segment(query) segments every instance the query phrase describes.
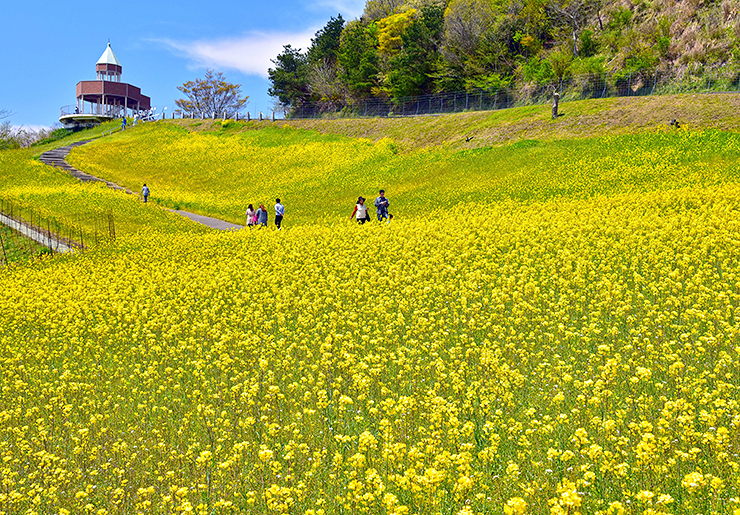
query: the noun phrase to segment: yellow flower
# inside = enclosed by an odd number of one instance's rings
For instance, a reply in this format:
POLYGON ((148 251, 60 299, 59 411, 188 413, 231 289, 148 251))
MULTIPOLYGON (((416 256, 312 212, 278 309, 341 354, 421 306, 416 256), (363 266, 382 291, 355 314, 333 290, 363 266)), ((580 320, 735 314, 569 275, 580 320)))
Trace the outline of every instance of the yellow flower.
POLYGON ((522 515, 526 513, 527 503, 520 497, 514 497, 509 499, 504 506, 504 513, 507 515, 522 515))

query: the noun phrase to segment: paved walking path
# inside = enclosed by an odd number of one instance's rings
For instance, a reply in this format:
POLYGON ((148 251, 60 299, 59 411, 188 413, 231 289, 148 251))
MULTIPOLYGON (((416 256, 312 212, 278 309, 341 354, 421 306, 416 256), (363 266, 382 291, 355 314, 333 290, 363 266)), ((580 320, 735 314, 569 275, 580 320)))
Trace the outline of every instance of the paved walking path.
POLYGON ((110 188, 131 194, 131 191, 116 184, 91 175, 76 169, 66 162, 66 157, 73 148, 89 143, 90 140, 73 143, 70 145, 51 150, 43 153, 40 157, 40 161, 48 165, 61 168, 71 175, 79 179, 84 182, 103 182, 110 188))
POLYGON ((194 221, 218 230, 233 230, 244 229, 243 225, 234 224, 221 220, 180 210, 173 210, 173 211, 194 221))
POLYGON ((24 224, 7 216, 0 214, 0 222, 28 238, 33 240, 50 249, 55 252, 66 253, 74 252, 76 249, 65 244, 49 233, 45 233, 24 224))
MULTIPOLYGON (((89 140, 74 143, 70 145, 45 152, 40 156, 40 161, 48 165, 61 168, 71 175, 85 182, 103 182, 109 187, 116 190, 123 191, 129 194, 134 194, 131 190, 120 186, 115 183, 104 180, 76 169, 66 162, 66 157, 72 149, 90 142, 89 140)), ((218 230, 236 230, 244 228, 244 226, 230 223, 222 220, 179 210, 172 210, 175 212, 196 222, 218 230)))

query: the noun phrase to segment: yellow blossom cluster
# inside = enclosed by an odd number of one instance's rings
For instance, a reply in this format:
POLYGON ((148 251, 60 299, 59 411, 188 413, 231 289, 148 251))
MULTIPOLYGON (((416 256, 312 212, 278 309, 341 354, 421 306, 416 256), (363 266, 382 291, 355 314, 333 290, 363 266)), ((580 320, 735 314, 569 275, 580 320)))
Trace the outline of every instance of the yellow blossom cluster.
POLYGON ((489 203, 510 199, 541 201, 556 197, 585 197, 720 183, 740 179, 735 163, 740 151, 740 135, 718 131, 662 130, 647 134, 610 136, 605 138, 548 142, 524 141, 511 145, 455 153, 444 148, 400 152, 398 147, 388 139, 374 142, 293 129, 287 126, 235 133, 230 131, 190 132, 175 124, 161 122, 144 125, 74 149, 67 160, 81 170, 139 191, 143 182, 149 184, 153 202, 243 224, 247 204, 271 206, 279 196, 286 207, 286 227, 348 218, 359 195, 372 201, 383 187, 391 200, 390 212, 401 220, 429 215, 438 210, 458 210, 461 202, 489 203))
POLYGON ((422 219, 388 225, 298 228, 286 231, 209 234, 173 233, 166 241, 150 231, 120 238, 113 245, 77 256, 6 271, 0 278, 0 368, 0 511, 11 513, 103 512, 108 513, 338 513, 492 513, 632 513, 632 507, 666 513, 719 512, 737 499, 740 476, 738 460, 738 340, 740 187, 729 186, 536 203, 500 202, 461 225, 456 216, 439 212, 433 225, 422 219))
MULTIPOLYGON (((337 146, 332 161, 301 150, 305 135, 270 131, 262 135, 191 135, 175 129, 161 136, 150 125, 138 132, 171 140, 185 154, 199 145, 206 164, 236 148, 239 137, 278 161, 281 136, 306 170, 291 183, 299 205, 310 206, 323 187, 332 210, 366 163, 391 161, 373 181, 392 181, 407 211, 391 224, 331 224, 309 217, 283 231, 217 232, 191 229, 188 222, 119 193, 72 183, 14 154, 0 155, 7 166, 2 184, 28 203, 56 205, 93 196, 101 206, 117 206, 133 220, 116 242, 81 253, 0 271, 0 514, 126 513, 419 514, 654 514, 734 513, 740 509, 740 187, 735 183, 737 143, 731 134, 686 131, 544 146, 526 142, 518 147, 447 155, 440 151, 397 155, 390 143, 355 142, 357 155, 346 157, 347 141, 317 141, 314 150, 337 146), (549 157, 550 177, 510 163, 488 172, 473 162, 519 155, 549 157), (447 167, 469 169, 477 184, 453 177, 447 167), (414 187, 415 178, 436 165, 441 173, 414 187), (332 186, 344 168, 331 162, 347 158, 347 182, 332 186), (46 173, 48 188, 24 178, 46 173), (558 161, 556 148, 573 159, 558 161), (700 144, 679 153, 680 144, 700 144)), ((215 189, 216 176, 182 179, 182 199, 204 197, 205 212, 235 201, 230 165, 221 169, 222 194, 215 189)), ((142 171, 105 169, 138 182, 142 171)), ((256 178, 255 195, 272 187, 256 178)), ((175 184, 160 178, 162 191, 175 191, 175 184)), ((89 147, 105 154, 119 144, 89 147)))

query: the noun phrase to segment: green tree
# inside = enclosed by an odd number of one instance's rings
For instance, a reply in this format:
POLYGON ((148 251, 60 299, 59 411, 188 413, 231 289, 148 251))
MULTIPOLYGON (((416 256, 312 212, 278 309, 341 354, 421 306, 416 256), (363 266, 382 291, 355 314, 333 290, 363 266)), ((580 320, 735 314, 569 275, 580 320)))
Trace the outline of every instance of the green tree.
POLYGON ((216 73, 208 68, 203 79, 198 78, 194 81, 188 81, 178 88, 187 98, 175 100, 176 104, 183 112, 207 116, 222 116, 233 117, 248 103, 248 96, 241 96, 241 85, 230 83, 226 81, 224 74, 220 72, 216 73))
POLYGON ((347 24, 342 34, 340 49, 338 55, 339 62, 341 66, 340 77, 346 84, 349 90, 355 97, 362 98, 370 96, 379 88, 379 54, 377 49, 378 45, 378 27, 374 21, 366 25, 359 21, 354 21, 347 24))
POLYGON ((309 81, 309 69, 306 56, 297 49, 292 48, 291 45, 285 45, 282 53, 272 61, 275 67, 268 70, 269 79, 272 84, 268 91, 269 95, 277 97, 280 104, 286 108, 292 108, 301 105, 309 100, 310 96, 309 81))
POLYGON ((434 76, 440 56, 440 47, 444 30, 444 10, 439 6, 430 5, 422 8, 421 16, 413 21, 401 35, 402 43, 402 50, 391 62, 391 69, 388 78, 392 94, 395 98, 431 93, 434 89, 434 76))
POLYGON ((367 0, 362 19, 369 21, 373 21, 385 18, 397 12, 404 5, 404 0, 367 0))
POLYGON ((345 22, 340 13, 337 18, 331 17, 325 26, 317 32, 312 40, 312 44, 307 53, 307 59, 309 63, 324 62, 332 66, 336 65, 340 46, 342 32, 345 26, 345 22))
POLYGON ((311 46, 306 55, 308 66, 308 82, 312 100, 317 101, 324 110, 333 111, 342 107, 346 101, 346 87, 339 77, 338 66, 338 53, 340 49, 341 37, 345 22, 339 14, 337 18, 332 17, 326 25, 316 33, 311 46))

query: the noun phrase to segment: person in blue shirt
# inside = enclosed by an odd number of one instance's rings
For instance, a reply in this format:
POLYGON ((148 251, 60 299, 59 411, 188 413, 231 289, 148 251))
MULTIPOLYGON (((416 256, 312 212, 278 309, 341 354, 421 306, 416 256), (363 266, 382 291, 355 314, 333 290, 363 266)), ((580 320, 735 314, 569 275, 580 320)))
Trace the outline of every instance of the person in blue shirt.
POLYGON ((123 131, 126 127, 126 125, 127 121, 125 116, 126 115, 122 116, 122 129, 123 131))
POLYGON ((150 191, 146 184, 143 185, 142 194, 144 203, 146 203, 148 201, 148 197, 150 193, 150 191))
POLYGON ((284 207, 281 203, 281 199, 277 197, 275 207, 275 224, 278 230, 281 230, 281 225, 284 215, 284 207))
POLYGON ((378 222, 388 218, 389 200, 385 196, 384 190, 380 190, 379 195, 375 200, 374 204, 377 210, 377 214, 378 222))

